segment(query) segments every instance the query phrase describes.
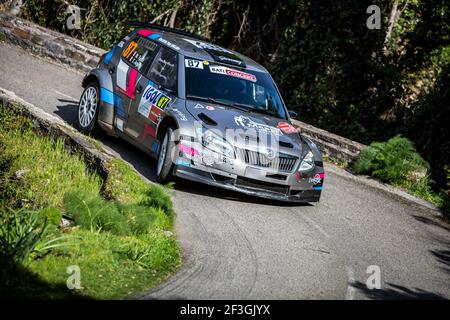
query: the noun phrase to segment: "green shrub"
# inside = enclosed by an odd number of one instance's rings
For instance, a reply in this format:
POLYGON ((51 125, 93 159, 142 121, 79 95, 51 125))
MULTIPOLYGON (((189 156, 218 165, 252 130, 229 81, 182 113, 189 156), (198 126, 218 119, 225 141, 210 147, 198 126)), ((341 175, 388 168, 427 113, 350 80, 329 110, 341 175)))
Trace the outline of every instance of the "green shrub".
POLYGON ((92 231, 108 231, 116 235, 124 236, 144 234, 150 230, 158 214, 157 208, 149 207, 144 205, 130 204, 125 204, 118 202, 104 200, 101 196, 81 191, 76 192, 70 192, 65 195, 64 200, 64 206, 68 213, 74 217, 75 223, 83 227, 92 231))
POLYGON ((60 210, 58 208, 52 207, 47 207, 49 208, 44 208, 38 211, 37 213, 40 218, 40 219, 45 220, 51 225, 52 225, 56 226, 60 224, 62 218, 62 214, 60 210))
POLYGON ((162 187, 158 185, 154 184, 150 184, 144 194, 146 196, 141 202, 141 204, 146 206, 159 208, 163 210, 169 218, 174 218, 175 212, 173 208, 173 204, 169 195, 167 192, 168 188, 162 187))
POLYGON ((68 242, 62 241, 71 237, 69 236, 62 236, 56 237, 50 232, 48 227, 47 218, 43 219, 37 212, 20 209, 18 210, 10 210, 6 212, 0 212, 0 268, 6 268, 21 265, 26 263, 31 254, 35 254, 41 256, 47 253, 54 248, 69 245, 68 242))
POLYGON ((115 203, 121 215, 125 217, 130 228, 133 234, 143 234, 149 231, 149 230, 153 225, 156 216, 155 212, 156 208, 151 208, 144 206, 132 204, 115 203))
POLYGON ((360 174, 369 174, 385 182, 402 185, 409 180, 418 181, 425 177, 430 165, 418 154, 412 142, 402 136, 397 136, 385 142, 375 142, 363 150, 360 155, 354 166, 355 171, 360 174))
POLYGON ((16 211, 2 212, 0 222, 0 263, 5 264, 23 263, 34 250, 44 233, 46 228, 46 224, 41 224, 37 215, 33 212, 21 209, 16 211))
POLYGON ((126 217, 121 214, 115 204, 104 200, 98 195, 83 191, 68 192, 64 197, 63 203, 67 213, 74 217, 75 223, 83 227, 92 231, 109 231, 117 235, 127 235, 131 233, 130 225, 129 227, 126 217))
POLYGON ((160 233, 149 233, 136 238, 130 239, 119 247, 115 252, 120 256, 132 261, 145 269, 157 271, 164 271, 169 266, 175 266, 178 260, 173 257, 177 257, 176 250, 177 246, 175 238, 172 236, 161 235, 160 233))

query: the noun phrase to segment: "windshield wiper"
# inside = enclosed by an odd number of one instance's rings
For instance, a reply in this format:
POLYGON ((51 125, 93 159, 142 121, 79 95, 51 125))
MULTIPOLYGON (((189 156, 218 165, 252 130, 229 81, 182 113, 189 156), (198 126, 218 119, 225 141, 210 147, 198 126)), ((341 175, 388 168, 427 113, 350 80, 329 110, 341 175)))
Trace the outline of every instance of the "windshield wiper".
POLYGON ((248 106, 237 103, 230 102, 222 100, 214 99, 215 98, 206 97, 191 95, 187 95, 186 98, 199 100, 211 103, 220 104, 238 109, 242 111, 248 112, 249 110, 248 106))
POLYGON ((253 108, 252 107, 250 111, 256 113, 260 113, 272 116, 278 118, 280 118, 280 115, 269 111, 264 109, 253 108))
POLYGON ((192 99, 208 102, 212 103, 216 103, 216 101, 212 98, 200 96, 191 95, 187 95, 186 98, 191 99, 192 99))

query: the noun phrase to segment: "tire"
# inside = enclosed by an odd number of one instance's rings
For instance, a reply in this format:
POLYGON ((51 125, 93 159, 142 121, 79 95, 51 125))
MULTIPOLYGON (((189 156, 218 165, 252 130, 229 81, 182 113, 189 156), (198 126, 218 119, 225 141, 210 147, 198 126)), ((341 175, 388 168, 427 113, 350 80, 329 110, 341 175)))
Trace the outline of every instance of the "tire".
POLYGON ((97 82, 90 82, 86 87, 82 94, 78 105, 77 120, 77 125, 79 130, 84 133, 98 133, 100 130, 98 123, 99 103, 100 96, 99 93, 99 86, 97 82))
POLYGON ((156 169, 156 178, 157 182, 161 183, 165 183, 169 181, 172 176, 173 170, 174 165, 172 161, 173 152, 176 146, 173 137, 173 128, 168 128, 165 133, 160 142, 160 146, 158 155, 158 159, 156 169))

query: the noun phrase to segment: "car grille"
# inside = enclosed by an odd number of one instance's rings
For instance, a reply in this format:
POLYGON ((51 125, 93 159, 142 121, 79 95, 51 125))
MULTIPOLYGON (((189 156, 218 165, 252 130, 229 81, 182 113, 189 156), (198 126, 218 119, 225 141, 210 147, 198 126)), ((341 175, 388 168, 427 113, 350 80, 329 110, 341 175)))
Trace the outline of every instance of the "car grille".
POLYGON ((274 157, 270 158, 266 154, 246 149, 236 148, 237 155, 239 159, 243 161, 247 164, 256 166, 264 168, 268 168, 275 169, 282 172, 289 172, 293 171, 294 167, 297 162, 299 158, 297 157, 281 153, 274 157))
POLYGON ((289 187, 284 185, 280 185, 262 181, 247 178, 243 177, 238 177, 236 180, 236 186, 239 187, 269 191, 270 192, 282 194, 286 195, 289 191, 289 187))

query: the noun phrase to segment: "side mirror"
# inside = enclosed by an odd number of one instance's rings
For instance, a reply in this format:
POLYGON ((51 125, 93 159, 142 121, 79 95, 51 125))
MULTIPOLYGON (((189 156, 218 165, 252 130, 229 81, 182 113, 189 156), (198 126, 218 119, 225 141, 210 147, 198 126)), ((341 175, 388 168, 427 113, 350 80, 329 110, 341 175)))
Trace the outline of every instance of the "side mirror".
POLYGON ((290 110, 288 110, 289 116, 292 118, 297 118, 298 114, 297 112, 290 110))

